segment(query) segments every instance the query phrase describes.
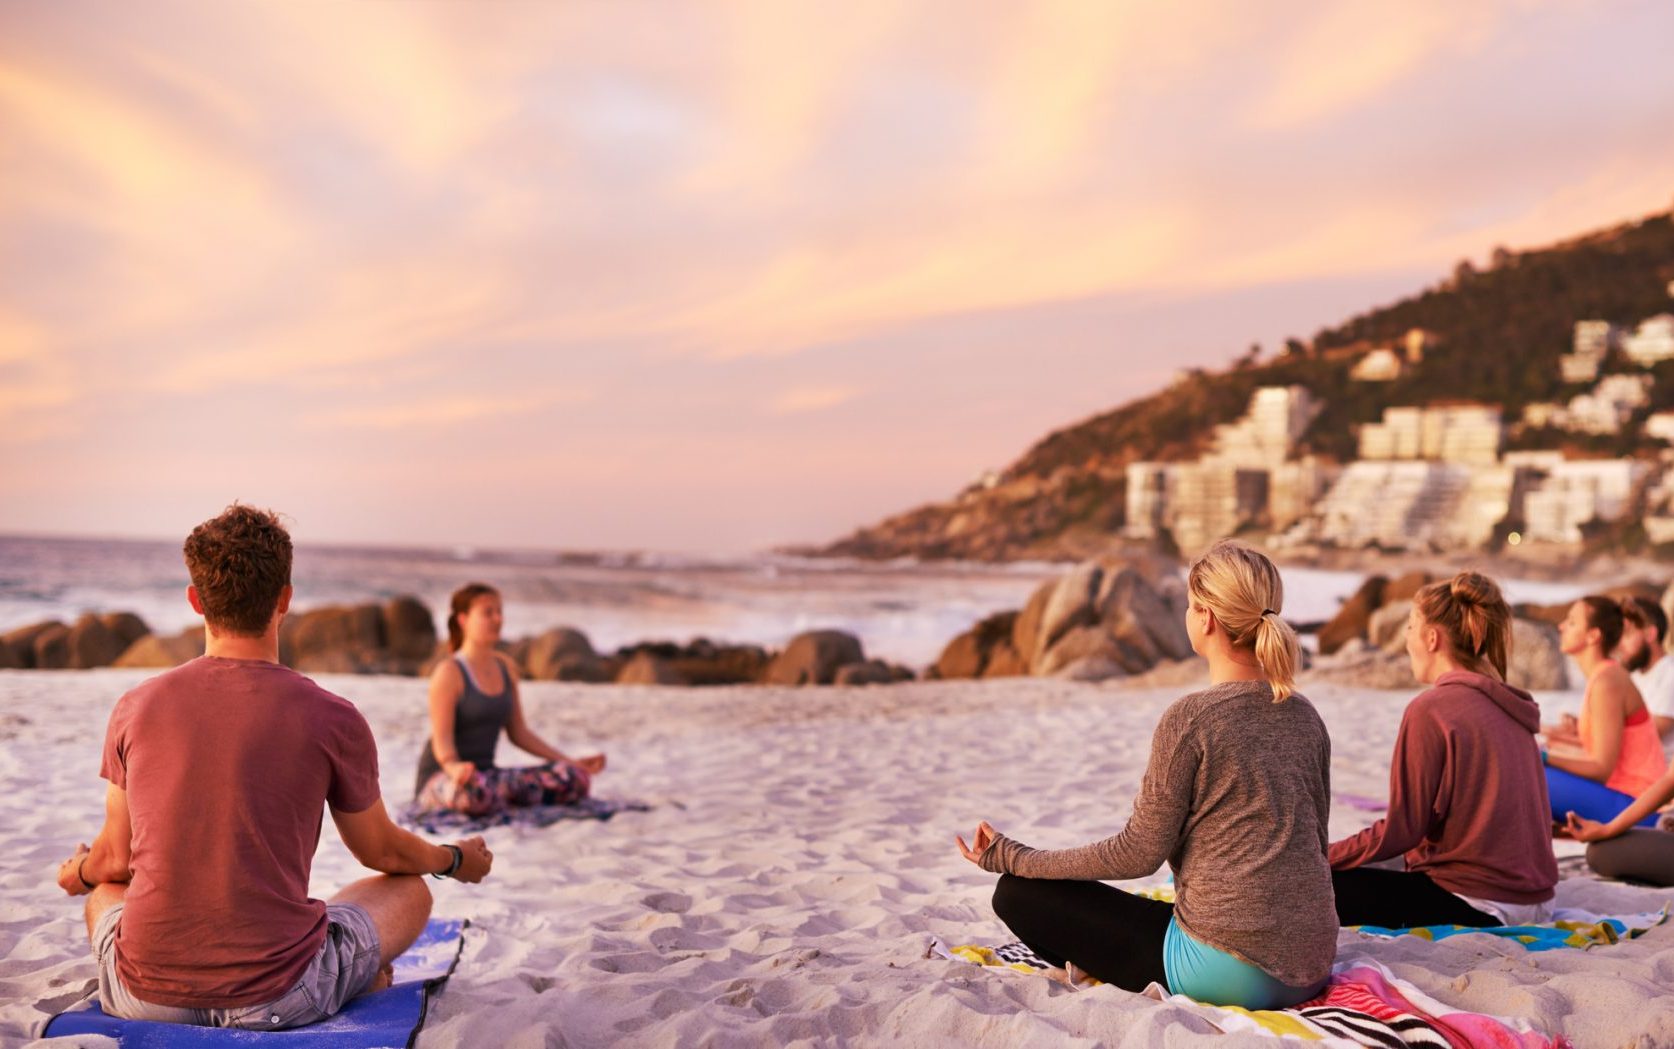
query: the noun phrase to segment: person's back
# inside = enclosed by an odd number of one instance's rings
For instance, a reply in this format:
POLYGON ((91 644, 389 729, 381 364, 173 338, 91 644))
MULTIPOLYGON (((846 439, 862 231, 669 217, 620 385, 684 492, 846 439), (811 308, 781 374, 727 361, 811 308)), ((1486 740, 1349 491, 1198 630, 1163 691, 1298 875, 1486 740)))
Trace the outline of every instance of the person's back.
POLYGON ((1214 946, 1235 951, 1288 982, 1302 984, 1318 978, 1334 954, 1337 931, 1330 870, 1325 854, 1328 837, 1330 744, 1324 723, 1306 698, 1296 693, 1277 704, 1267 683, 1239 681, 1218 685, 1183 698, 1162 718, 1153 747, 1180 747, 1182 759, 1195 759, 1192 808, 1181 831, 1181 845, 1169 862, 1175 869, 1177 912, 1182 927, 1214 946))
POLYGON ((1374 862, 1394 852, 1382 846, 1385 834, 1416 841, 1404 853, 1407 870, 1425 873, 1438 885, 1455 895, 1512 904, 1535 904, 1551 899, 1558 874, 1550 843, 1550 809, 1535 733, 1540 721, 1538 707, 1527 693, 1481 673, 1459 670, 1444 674, 1407 707, 1395 760, 1414 770, 1410 778, 1396 778, 1388 820, 1332 847, 1333 862, 1374 862), (1431 796, 1405 796, 1406 783, 1434 784, 1431 796))
POLYGON ((113 712, 104 761, 106 778, 126 789, 133 828, 132 881, 116 946, 118 971, 129 990, 148 1002, 188 1007, 222 1007, 270 1001, 294 985, 326 936, 326 905, 308 897, 308 881, 325 803, 340 811, 359 812, 379 799, 376 749, 366 723, 350 704, 277 663, 205 656, 143 684, 124 697, 113 712))

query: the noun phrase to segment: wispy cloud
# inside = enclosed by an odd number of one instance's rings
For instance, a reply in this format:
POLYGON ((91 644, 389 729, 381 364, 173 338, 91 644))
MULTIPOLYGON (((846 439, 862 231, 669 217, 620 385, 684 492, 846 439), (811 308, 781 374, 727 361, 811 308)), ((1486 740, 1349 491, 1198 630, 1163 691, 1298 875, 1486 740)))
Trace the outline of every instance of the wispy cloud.
POLYGON ((858 387, 843 385, 799 387, 783 391, 773 399, 769 407, 771 414, 783 416, 821 411, 847 403, 861 395, 862 391, 858 387))
POLYGON ((534 394, 517 393, 434 396, 381 405, 351 406, 304 416, 302 423, 311 429, 328 430, 454 430, 461 424, 482 420, 501 420, 525 416, 556 406, 581 404, 593 399, 593 392, 578 389, 534 394))

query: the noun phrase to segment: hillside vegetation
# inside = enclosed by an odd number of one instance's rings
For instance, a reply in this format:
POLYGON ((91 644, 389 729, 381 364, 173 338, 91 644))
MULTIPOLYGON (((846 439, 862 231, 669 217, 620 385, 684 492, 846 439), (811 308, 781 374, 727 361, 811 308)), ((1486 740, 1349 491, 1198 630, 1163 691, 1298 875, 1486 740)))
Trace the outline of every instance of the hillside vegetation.
MULTIPOLYGON (((995 559, 1079 557, 1119 544, 1127 463, 1191 459, 1207 448, 1213 427, 1240 417, 1258 385, 1301 384, 1326 404, 1302 439, 1304 449, 1342 462, 1354 457, 1357 426, 1378 419, 1385 407, 1452 399, 1500 404, 1509 423, 1532 401, 1566 400, 1584 388, 1561 383, 1557 358, 1570 350, 1575 320, 1594 318, 1630 323, 1671 308, 1668 286, 1674 278, 1674 222, 1667 212, 1541 249, 1517 252, 1496 248, 1490 268, 1479 270, 1463 261, 1447 279, 1410 297, 1317 332, 1307 343, 1292 338, 1278 354, 1265 358, 1252 349, 1223 372, 1192 370, 1161 391, 1045 436, 1004 471, 996 485, 966 490, 947 502, 930 504, 858 531, 818 552, 835 556, 995 559), (1435 337, 1421 362, 1391 382, 1350 382, 1349 371, 1372 347, 1396 344, 1414 327, 1435 337)), ((1542 430, 1514 436, 1514 447, 1560 447, 1585 454, 1624 455, 1644 451, 1637 435, 1593 439, 1542 430)), ((1650 410, 1674 406, 1674 362, 1662 363, 1650 410)), ((1604 370, 1625 370, 1623 362, 1611 359, 1604 370)))

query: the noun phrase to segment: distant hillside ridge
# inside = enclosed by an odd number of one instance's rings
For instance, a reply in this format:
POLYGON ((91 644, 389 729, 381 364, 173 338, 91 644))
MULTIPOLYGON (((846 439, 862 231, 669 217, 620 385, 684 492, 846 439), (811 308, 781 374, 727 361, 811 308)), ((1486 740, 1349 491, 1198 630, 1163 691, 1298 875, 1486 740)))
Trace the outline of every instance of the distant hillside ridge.
MULTIPOLYGON (((877 559, 904 557, 990 561, 1081 558, 1121 547, 1127 465, 1136 461, 1186 461, 1204 452, 1215 427, 1240 417, 1259 386, 1300 384, 1325 404, 1301 438, 1302 450, 1342 463, 1355 457, 1358 426, 1378 419, 1385 408, 1450 399, 1500 404, 1509 423, 1530 403, 1567 398, 1584 387, 1564 385, 1557 360, 1571 349, 1575 322, 1589 318, 1627 324, 1671 309, 1670 282, 1674 280, 1674 214, 1663 212, 1538 249, 1519 251, 1496 248, 1485 270, 1462 260, 1451 275, 1417 294, 1321 330, 1307 343, 1292 337, 1277 354, 1265 356, 1254 346, 1222 372, 1192 369, 1158 392, 1047 435, 1004 470, 942 502, 928 504, 867 527, 811 553, 877 559), (1371 349, 1397 344, 1414 328, 1430 335, 1422 359, 1390 382, 1356 382, 1349 373, 1371 349)), ((1585 437, 1553 430, 1516 436, 1517 448, 1567 448, 1597 455, 1646 453, 1639 436, 1585 437)), ((1652 370, 1657 380, 1647 412, 1674 407, 1674 361, 1663 361, 1652 370)), ((1604 370, 1625 370, 1614 357, 1604 370)))

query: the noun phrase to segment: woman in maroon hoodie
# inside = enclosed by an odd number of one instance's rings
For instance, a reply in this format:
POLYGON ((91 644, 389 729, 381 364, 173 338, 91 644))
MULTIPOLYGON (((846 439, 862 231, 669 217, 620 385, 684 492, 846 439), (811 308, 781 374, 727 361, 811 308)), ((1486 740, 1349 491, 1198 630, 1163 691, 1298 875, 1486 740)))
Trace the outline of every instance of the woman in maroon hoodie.
POLYGON ((1425 586, 1415 597, 1405 636, 1414 676, 1429 687, 1407 706, 1393 752, 1388 815, 1367 829, 1329 846, 1337 910, 1342 924, 1399 928, 1442 923, 1480 927, 1548 920, 1558 874, 1551 846, 1552 825, 1545 778, 1535 734, 1540 728, 1538 707, 1527 692, 1504 683, 1512 616, 1495 582, 1479 573, 1463 572, 1448 581, 1425 586), (1404 870, 1367 866, 1398 857, 1404 858, 1404 870))

